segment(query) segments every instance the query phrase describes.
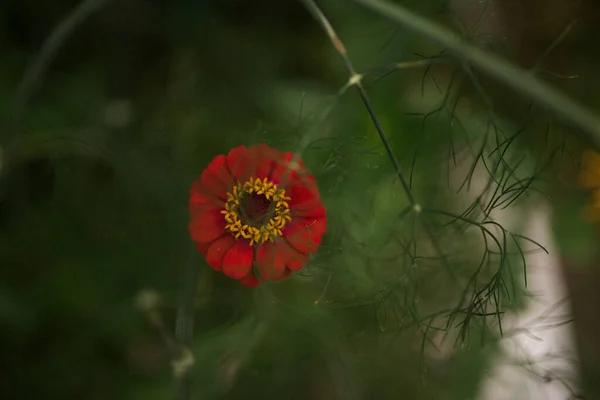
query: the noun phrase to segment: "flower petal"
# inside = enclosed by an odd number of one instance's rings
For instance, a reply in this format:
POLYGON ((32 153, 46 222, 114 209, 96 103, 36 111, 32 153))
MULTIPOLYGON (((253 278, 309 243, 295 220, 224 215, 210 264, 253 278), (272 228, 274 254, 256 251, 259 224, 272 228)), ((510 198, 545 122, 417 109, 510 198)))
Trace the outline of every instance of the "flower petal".
POLYGON ((226 192, 230 190, 233 185, 233 181, 226 165, 227 158, 223 155, 219 155, 213 159, 213 160, 203 172, 201 178, 200 183, 197 187, 198 190, 214 196, 222 200, 226 200, 226 192))
POLYGON ((277 160, 275 160, 270 179, 280 187, 285 188, 292 184, 297 178, 299 174, 302 175, 307 173, 306 168, 302 165, 302 161, 299 157, 295 157, 292 152, 285 152, 279 156, 277 160))
POLYGON ((206 260, 209 265, 214 269, 218 271, 222 269, 223 260, 226 254, 233 248, 237 241, 231 234, 226 234, 213 242, 208 249, 206 256, 206 260))
POLYGON ((320 244, 327 227, 326 221, 326 217, 319 217, 321 218, 299 219, 292 220, 284 229, 284 236, 291 247, 303 254, 309 254, 315 252, 318 248, 320 244))
POLYGON ((190 212, 206 211, 208 209, 216 207, 224 207, 224 202, 213 195, 208 194, 204 188, 200 179, 194 181, 190 190, 190 195, 189 204, 190 212))
POLYGON ((292 271, 298 271, 302 269, 307 263, 309 261, 309 257, 307 256, 301 256, 303 257, 298 256, 298 258, 291 260, 287 263, 287 269, 291 270, 292 271))
POLYGON ((228 276, 235 279, 242 279, 251 271, 254 255, 254 250, 246 240, 237 240, 235 245, 227 253, 223 259, 222 268, 224 273, 228 276))
POLYGON ((192 218, 189 224, 189 229, 191 237, 195 242, 200 243, 210 242, 218 238, 224 234, 226 223, 220 208, 213 208, 200 212, 192 212, 192 218))
POLYGON ((265 144, 259 144, 250 148, 250 152, 257 154, 257 162, 255 166, 255 173, 254 177, 260 179, 269 178, 273 168, 275 160, 279 159, 280 153, 276 150, 270 147, 265 144))
POLYGON ((269 242, 262 245, 258 251, 257 268, 259 275, 265 280, 276 280, 282 277, 285 272, 285 265, 287 261, 295 256, 295 252, 284 240, 280 240, 274 243, 269 242))
MULTIPOLYGON (((301 185, 295 184, 286 191, 286 195, 290 196, 291 200, 288 202, 290 206, 290 211, 293 216, 313 217, 313 218, 325 216, 325 210, 320 200, 320 194, 315 184, 305 185, 301 185)), ((313 177, 310 178, 314 181, 313 177)))
POLYGON ((290 276, 292 272, 289 268, 285 268, 285 269, 282 275, 276 279, 274 279, 272 280, 279 281, 284 280, 290 276))
POLYGON ((264 280, 280 281, 290 276, 292 271, 299 271, 307 262, 309 257, 293 249, 285 240, 280 240, 279 242, 266 244, 261 247, 258 254, 257 270, 264 280))
POLYGON ((246 276, 241 279, 241 283, 246 286, 249 287, 254 287, 259 286, 260 283, 252 271, 246 275, 246 276))
POLYGON ((210 242, 206 243, 196 243, 196 245, 195 246, 197 251, 201 254, 205 256, 211 244, 210 242))
POLYGON ((233 176, 236 181, 244 182, 254 175, 254 166, 257 162, 257 156, 252 154, 245 146, 239 146, 231 149, 227 156, 227 165, 233 176), (253 158, 255 162, 251 162, 253 158))

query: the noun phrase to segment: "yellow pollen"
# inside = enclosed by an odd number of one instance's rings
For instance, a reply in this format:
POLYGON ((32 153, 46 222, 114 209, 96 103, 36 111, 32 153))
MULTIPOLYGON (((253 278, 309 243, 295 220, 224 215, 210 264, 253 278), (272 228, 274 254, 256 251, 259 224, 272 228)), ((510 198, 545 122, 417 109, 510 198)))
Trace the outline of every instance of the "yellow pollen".
POLYGON ((231 191, 227 193, 227 200, 225 205, 225 209, 221 211, 226 222, 225 229, 229 232, 237 239, 241 237, 250 241, 250 246, 257 244, 262 244, 268 241, 273 242, 274 238, 278 236, 282 236, 282 231, 287 223, 291 220, 289 205, 291 198, 285 195, 285 190, 278 188, 276 184, 265 178, 263 180, 251 178, 243 184, 238 182, 234 185, 231 191), (241 199, 246 195, 252 195, 250 194, 263 195, 271 204, 269 220, 256 226, 256 224, 250 224, 249 221, 243 221, 241 210, 241 199))

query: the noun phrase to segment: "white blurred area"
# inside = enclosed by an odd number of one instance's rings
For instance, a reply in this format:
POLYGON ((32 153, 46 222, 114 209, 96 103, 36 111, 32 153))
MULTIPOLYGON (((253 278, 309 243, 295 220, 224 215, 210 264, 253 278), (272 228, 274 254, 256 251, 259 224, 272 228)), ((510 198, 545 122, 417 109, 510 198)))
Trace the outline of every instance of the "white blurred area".
MULTIPOLYGON (((494 219, 508 229, 515 228, 515 233, 519 233, 543 245, 550 253, 538 252, 527 256, 528 290, 530 294, 524 310, 516 314, 506 314, 503 320, 503 330, 506 336, 501 342, 502 353, 496 357, 487 377, 482 384, 477 400, 568 400, 577 398, 578 388, 579 365, 571 320, 571 310, 566 288, 562 281, 560 267, 552 235, 550 208, 542 201, 532 209, 527 210, 510 208, 494 215, 494 219), (513 220, 525 217, 527 222, 513 220)), ((514 37, 520 33, 514 32, 505 24, 504 17, 497 6, 497 0, 448 0, 448 7, 462 23, 466 33, 482 44, 489 40, 503 40, 508 36, 514 37)), ((486 171, 481 171, 480 178, 487 177, 486 171)), ((464 171, 455 171, 464 178, 464 171)), ((527 24, 526 20, 521 20, 521 24, 527 24)), ((479 182, 483 188, 483 179, 479 182)))
POLYGON ((522 232, 528 237, 544 245, 550 254, 539 252, 528 257, 528 289, 533 297, 528 299, 526 309, 518 314, 506 315, 502 324, 507 337, 501 341, 503 354, 499 355, 494 362, 488 378, 484 380, 478 400, 517 400, 521 399, 544 400, 568 400, 574 398, 577 388, 578 363, 571 323, 565 323, 571 320, 571 312, 566 290, 561 278, 561 273, 551 235, 550 214, 546 208, 540 207, 529 213, 528 231, 522 232))

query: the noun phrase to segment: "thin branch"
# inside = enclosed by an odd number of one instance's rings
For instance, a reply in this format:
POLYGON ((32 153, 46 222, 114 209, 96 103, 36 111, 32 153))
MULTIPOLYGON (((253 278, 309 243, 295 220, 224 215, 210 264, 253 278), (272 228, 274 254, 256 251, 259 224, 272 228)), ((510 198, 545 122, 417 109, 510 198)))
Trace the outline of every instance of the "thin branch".
POLYGON ((356 87, 384 145, 385 148, 401 183, 410 202, 414 207, 417 203, 404 176, 401 166, 391 147, 389 140, 386 135, 379 119, 373 109, 362 84, 362 74, 358 74, 349 59, 344 45, 325 16, 313 0, 301 0, 321 25, 327 34, 334 47, 342 58, 349 73, 349 80, 347 85, 352 85, 356 87))
MULTIPOLYGON (((422 206, 417 201, 404 174, 401 166, 392 148, 389 140, 380 121, 373 108, 362 83, 363 74, 357 72, 349 58, 344 44, 335 31, 327 18, 313 0, 301 0, 308 10, 320 24, 326 33, 334 47, 341 57, 349 74, 349 79, 345 87, 350 86, 356 86, 364 105, 367 110, 391 161, 394 169, 414 212, 420 216, 422 206)), ((455 283, 459 284, 459 280, 455 272, 448 264, 446 258, 433 233, 433 231, 426 220, 422 220, 423 226, 435 250, 448 270, 455 283)))
POLYGON ((446 47, 460 57, 466 63, 478 68, 548 108, 587 133, 596 145, 600 147, 600 119, 591 111, 571 98, 563 94, 537 78, 532 72, 521 69, 509 63, 503 59, 472 44, 458 37, 456 33, 439 26, 431 21, 419 16, 399 5, 380 0, 354 0, 354 1, 386 18, 391 20, 446 47))
POLYGON ((538 59, 535 65, 533 66, 532 71, 538 73, 549 55, 567 36, 571 31, 576 22, 570 21, 565 27, 559 35, 550 45, 543 53, 538 59))

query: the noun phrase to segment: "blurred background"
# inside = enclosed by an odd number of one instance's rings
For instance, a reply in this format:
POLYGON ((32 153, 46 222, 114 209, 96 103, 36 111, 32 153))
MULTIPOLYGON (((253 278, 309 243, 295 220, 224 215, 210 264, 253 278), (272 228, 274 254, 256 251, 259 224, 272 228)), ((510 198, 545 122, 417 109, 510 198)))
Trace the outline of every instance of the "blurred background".
MULTIPOLYGON (((175 396, 170 343, 189 265, 198 269, 189 399, 283 398, 288 399, 600 399, 600 314, 598 230, 583 216, 589 193, 577 185, 582 149, 593 147, 583 131, 480 72, 466 68, 444 48, 350 1, 325 0, 316 2, 338 32, 356 69, 365 73, 363 83, 422 212, 414 212, 357 91, 347 87, 348 73, 324 32, 301 2, 266 0, 118 0, 3 0, 0 4, 0 388, 2 399, 163 399, 175 396), (284 281, 250 289, 212 270, 195 251, 187 232, 189 187, 216 155, 227 153, 232 147, 263 142, 282 151, 297 151, 317 179, 330 222, 322 247, 303 271, 284 281), (500 383, 494 381, 506 365, 517 371, 500 383), (505 345, 523 334, 519 355, 505 345), (139 293, 151 294, 149 308, 139 308, 139 293), (563 361, 559 366, 542 364, 550 359, 563 361), (527 387, 515 377, 530 377, 527 387)), ((395 0, 396 4, 441 25, 526 69, 593 110, 599 110, 600 4, 593 0, 426 0, 395 0)))

